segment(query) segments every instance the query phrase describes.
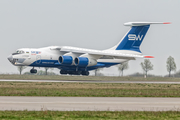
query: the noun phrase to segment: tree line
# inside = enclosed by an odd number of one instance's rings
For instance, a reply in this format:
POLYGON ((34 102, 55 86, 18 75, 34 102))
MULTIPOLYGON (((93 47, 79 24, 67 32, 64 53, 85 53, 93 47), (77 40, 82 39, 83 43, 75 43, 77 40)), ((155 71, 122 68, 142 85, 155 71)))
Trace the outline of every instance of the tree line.
MULTIPOLYGON (((49 69, 53 70, 53 68, 45 67, 44 68, 45 71, 42 70, 38 71, 37 75, 57 75, 55 73, 51 71, 52 72, 48 72, 49 69)), ((22 71, 27 67, 25 66, 17 66, 17 68, 19 72, 20 76, 22 73, 22 71)), ((32 74, 29 72, 25 72, 27 73, 23 73, 26 74, 32 74)))
MULTIPOLYGON (((173 57, 171 56, 170 55, 167 59, 166 64, 166 66, 168 73, 169 78, 171 76, 171 72, 176 71, 176 64, 173 57)), ((145 76, 147 76, 149 71, 152 70, 153 70, 153 66, 149 59, 144 59, 144 62, 141 62, 140 64, 145 76)), ((124 62, 124 63, 118 65, 118 69, 121 74, 122 77, 123 75, 123 71, 127 69, 128 69, 128 62, 124 62)))

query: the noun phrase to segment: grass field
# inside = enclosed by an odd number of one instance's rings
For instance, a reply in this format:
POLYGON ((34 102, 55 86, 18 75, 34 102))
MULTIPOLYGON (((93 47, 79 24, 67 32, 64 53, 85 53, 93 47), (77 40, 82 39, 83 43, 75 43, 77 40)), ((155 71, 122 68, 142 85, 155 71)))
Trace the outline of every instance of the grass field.
POLYGON ((118 77, 102 76, 69 76, 53 75, 54 76, 48 75, 49 76, 45 75, 13 75, 5 74, 1 74, 0 77, 0 79, 11 79, 28 80, 106 80, 123 81, 169 81, 173 82, 174 81, 179 81, 180 83, 180 78, 166 77, 150 77, 146 78, 140 77, 118 77))
POLYGON ((180 112, 176 111, 158 112, 152 112, 128 111, 123 111, 119 112, 115 111, 116 112, 104 111, 0 111, 0 119, 3 120, 64 120, 62 119, 69 120, 102 120, 106 119, 111 120, 118 120, 116 119, 125 120, 135 120, 133 119, 142 120, 142 119, 149 120, 179 120, 180 118, 180 112))
POLYGON ((23 82, 0 82, 0 96, 70 96, 91 97, 180 97, 180 84, 150 84, 130 83, 53 83, 35 82, 31 83, 23 82))

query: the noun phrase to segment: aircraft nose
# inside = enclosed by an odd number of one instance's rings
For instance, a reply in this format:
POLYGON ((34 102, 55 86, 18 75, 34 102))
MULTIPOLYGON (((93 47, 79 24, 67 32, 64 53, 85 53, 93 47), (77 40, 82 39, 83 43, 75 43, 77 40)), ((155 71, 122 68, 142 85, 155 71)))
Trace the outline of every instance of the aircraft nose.
POLYGON ((13 64, 15 63, 15 62, 12 55, 9 55, 7 59, 13 64))
POLYGON ((9 55, 7 59, 11 62, 13 61, 13 59, 12 55, 9 55))

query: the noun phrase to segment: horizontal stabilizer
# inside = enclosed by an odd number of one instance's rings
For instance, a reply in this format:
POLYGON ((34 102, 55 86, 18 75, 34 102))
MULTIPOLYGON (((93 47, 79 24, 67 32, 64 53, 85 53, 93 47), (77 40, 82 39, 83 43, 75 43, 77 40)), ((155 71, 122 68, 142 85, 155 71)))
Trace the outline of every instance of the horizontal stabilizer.
POLYGON ((123 24, 126 26, 143 26, 153 24, 172 24, 169 22, 128 22, 123 24))

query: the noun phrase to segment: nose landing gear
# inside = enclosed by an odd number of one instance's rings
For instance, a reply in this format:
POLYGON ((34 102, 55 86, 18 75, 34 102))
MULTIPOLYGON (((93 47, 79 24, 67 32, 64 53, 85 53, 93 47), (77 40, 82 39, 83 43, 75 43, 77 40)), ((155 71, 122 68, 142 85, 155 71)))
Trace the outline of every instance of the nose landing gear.
POLYGON ((30 71, 30 73, 37 73, 37 71, 38 70, 34 69, 34 66, 30 71))

